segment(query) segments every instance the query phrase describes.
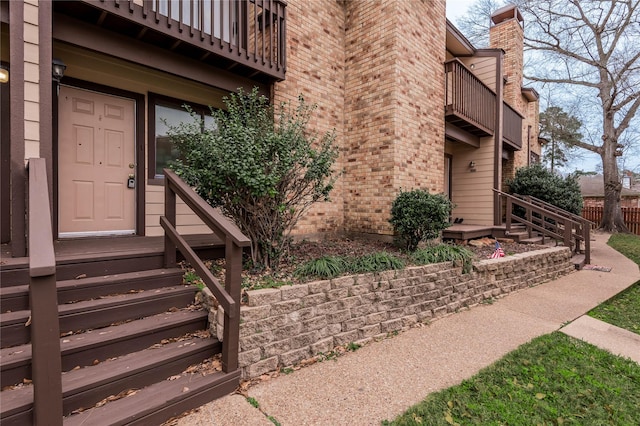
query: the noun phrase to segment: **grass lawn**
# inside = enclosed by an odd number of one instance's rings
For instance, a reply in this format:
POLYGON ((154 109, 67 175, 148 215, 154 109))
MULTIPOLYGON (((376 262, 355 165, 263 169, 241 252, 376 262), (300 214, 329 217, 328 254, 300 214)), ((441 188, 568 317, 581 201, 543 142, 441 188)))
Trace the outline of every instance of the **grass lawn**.
POLYGON ((541 425, 577 424, 582 425, 637 425, 640 420, 640 365, 558 332, 537 338, 522 346, 460 385, 432 394, 391 422, 382 422, 386 425, 541 425))
MULTIPOLYGON (((459 385, 428 395, 426 399, 392 421, 382 422, 386 425, 561 425, 636 425, 640 424, 640 365, 558 332, 537 338, 513 351, 494 364, 459 385)), ((590 315, 640 334, 640 282, 636 282, 632 287, 592 311, 590 315)), ((611 237, 608 244, 640 266, 640 236, 618 234, 611 237)))
MULTIPOLYGON (((640 334, 640 280, 623 292, 589 312, 590 316, 636 333, 640 334)), ((609 245, 627 257, 635 262, 640 266, 640 236, 624 234, 613 234, 608 242, 609 245)))

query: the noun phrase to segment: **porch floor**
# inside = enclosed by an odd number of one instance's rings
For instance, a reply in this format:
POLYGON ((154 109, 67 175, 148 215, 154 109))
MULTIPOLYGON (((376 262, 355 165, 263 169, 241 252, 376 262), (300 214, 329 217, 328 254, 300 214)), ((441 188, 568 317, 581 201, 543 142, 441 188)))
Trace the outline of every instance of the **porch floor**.
MULTIPOLYGON (((162 254, 164 250, 164 236, 118 236, 112 237, 67 239, 56 240, 53 245, 57 261, 83 257, 101 256, 106 254, 119 255, 125 255, 129 253, 133 255, 148 254, 162 254)), ((195 234, 184 236, 188 244, 197 251, 216 250, 224 246, 224 242, 214 234, 195 234)), ((23 264, 29 260, 25 257, 12 257, 11 244, 2 244, 0 254, 1 265, 9 265, 23 264)))
POLYGON ((490 236, 494 236, 496 231, 504 228, 504 226, 492 226, 468 224, 454 224, 442 231, 442 239, 466 240, 490 236))

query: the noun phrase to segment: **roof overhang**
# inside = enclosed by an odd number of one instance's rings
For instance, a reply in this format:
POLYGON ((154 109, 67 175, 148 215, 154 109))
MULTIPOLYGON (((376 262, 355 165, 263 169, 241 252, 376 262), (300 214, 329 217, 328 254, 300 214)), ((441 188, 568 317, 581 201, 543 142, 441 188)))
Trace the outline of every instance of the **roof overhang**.
POLYGON ((446 22, 446 49, 455 57, 471 56, 476 53, 476 49, 466 37, 447 19, 446 22))
POLYGON ((522 87, 521 91, 522 95, 526 98, 528 102, 534 102, 539 100, 539 95, 537 91, 533 88, 522 87))

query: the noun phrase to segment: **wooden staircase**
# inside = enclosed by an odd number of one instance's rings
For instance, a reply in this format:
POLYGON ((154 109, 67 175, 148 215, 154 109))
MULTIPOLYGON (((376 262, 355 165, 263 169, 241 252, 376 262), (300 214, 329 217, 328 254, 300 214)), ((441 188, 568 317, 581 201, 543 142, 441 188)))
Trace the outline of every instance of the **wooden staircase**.
MULTIPOLYGON (((192 366, 201 363, 215 364, 214 357, 221 352, 221 343, 207 333, 207 312, 194 304, 197 287, 182 284, 183 271, 179 268, 159 269, 155 267, 163 255, 137 257, 128 252, 117 255, 92 256, 64 262, 64 279, 57 282, 58 306, 61 341, 63 409, 66 424, 79 424, 91 415, 91 424, 157 423, 233 391, 239 382, 239 371, 224 373, 208 369, 207 374, 184 372, 195 370, 192 366), (102 401, 127 393, 127 397, 91 408, 102 401), (128 269, 122 267, 123 261, 137 259, 128 269), (109 415, 97 415, 93 412, 107 410, 109 415), (116 274, 102 274, 116 269, 116 274)), ((24 262, 0 269, 1 290, 0 339, 2 403, 0 418, 3 425, 33 424, 33 388, 31 384, 31 357, 28 265, 24 262)))
POLYGON ((160 219, 166 237, 105 238, 93 240, 53 241, 45 159, 29 159, 28 258, 12 258, 3 248, 0 266, 0 422, 3 426, 32 424, 63 425, 102 425, 157 424, 233 391, 240 382, 238 365, 240 290, 243 248, 251 243, 235 225, 206 203, 174 173, 165 169, 165 215, 160 219), (176 197, 181 198, 213 232, 205 236, 209 260, 217 254, 225 258, 225 284, 221 284, 205 266, 191 236, 181 236, 176 227, 176 197), (182 283, 182 270, 176 266, 180 258, 186 259, 213 294, 224 311, 223 342, 208 335, 208 312, 194 303, 197 288, 182 283))

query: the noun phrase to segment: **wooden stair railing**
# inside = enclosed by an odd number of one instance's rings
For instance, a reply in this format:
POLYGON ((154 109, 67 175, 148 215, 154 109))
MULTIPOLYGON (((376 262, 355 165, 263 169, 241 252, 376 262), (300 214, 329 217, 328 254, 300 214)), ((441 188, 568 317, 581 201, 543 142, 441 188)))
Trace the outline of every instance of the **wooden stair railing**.
MULTIPOLYGON (((529 202, 534 205, 542 207, 561 216, 566 217, 574 221, 574 232, 582 236, 582 240, 585 246, 584 250, 586 263, 589 263, 590 243, 590 233, 591 229, 595 228, 596 224, 581 216, 567 211, 530 195, 524 196, 517 194, 512 194, 529 202)), ((577 242, 579 245, 579 240, 577 242)))
POLYGON ((45 158, 31 158, 28 162, 28 231, 29 273, 30 277, 29 292, 31 315, 32 377, 34 389, 34 424, 62 425, 63 416, 60 338, 56 281, 56 267, 53 243, 52 221, 47 180, 45 158))
POLYGON ((178 249, 217 299, 224 311, 224 325, 222 343, 222 370, 226 373, 237 370, 238 366, 240 311, 242 256, 243 247, 250 246, 250 239, 244 236, 237 226, 208 204, 191 188, 171 170, 164 169, 165 183, 165 215, 159 219, 165 232, 165 267, 176 267, 176 249, 178 249), (178 232, 176 228, 176 195, 212 230, 214 234, 225 242, 225 283, 223 287, 192 249, 187 244, 185 240, 178 232))
POLYGON ((524 225, 530 237, 533 230, 556 240, 561 240, 565 246, 572 248, 574 253, 582 253, 581 241, 584 241, 584 249, 585 263, 590 263, 590 225, 586 224, 584 220, 578 220, 572 217, 570 213, 556 207, 551 208, 546 206, 544 202, 537 199, 529 201, 522 196, 508 194, 495 189, 496 196, 506 199, 506 215, 505 219, 506 231, 510 233, 513 221, 524 225), (524 209, 524 217, 516 215, 514 211, 514 205, 524 209))

